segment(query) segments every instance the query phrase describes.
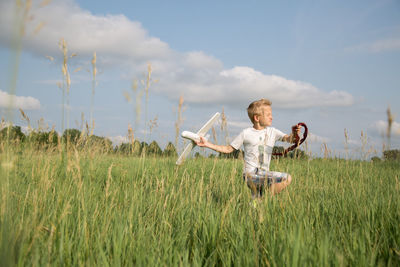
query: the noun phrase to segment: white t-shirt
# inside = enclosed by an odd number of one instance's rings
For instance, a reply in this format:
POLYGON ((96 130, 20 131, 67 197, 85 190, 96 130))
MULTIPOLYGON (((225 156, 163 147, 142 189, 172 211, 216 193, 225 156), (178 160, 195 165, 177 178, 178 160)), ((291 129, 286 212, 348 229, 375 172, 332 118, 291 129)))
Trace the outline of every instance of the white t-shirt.
POLYGON ((272 151, 276 141, 282 141, 282 139, 286 134, 272 127, 267 127, 261 130, 257 130, 253 128, 246 128, 231 142, 231 146, 237 150, 243 145, 244 147, 244 157, 245 165, 244 172, 249 173, 254 172, 256 168, 260 168, 266 171, 269 171, 270 162, 272 154, 272 151))

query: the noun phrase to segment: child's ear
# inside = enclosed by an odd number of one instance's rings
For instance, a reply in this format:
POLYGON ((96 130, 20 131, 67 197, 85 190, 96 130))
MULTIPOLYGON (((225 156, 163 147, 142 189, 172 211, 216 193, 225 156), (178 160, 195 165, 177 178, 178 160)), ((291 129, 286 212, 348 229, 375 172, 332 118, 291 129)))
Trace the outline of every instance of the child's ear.
POLYGON ((255 122, 259 122, 259 115, 254 115, 253 118, 255 122))

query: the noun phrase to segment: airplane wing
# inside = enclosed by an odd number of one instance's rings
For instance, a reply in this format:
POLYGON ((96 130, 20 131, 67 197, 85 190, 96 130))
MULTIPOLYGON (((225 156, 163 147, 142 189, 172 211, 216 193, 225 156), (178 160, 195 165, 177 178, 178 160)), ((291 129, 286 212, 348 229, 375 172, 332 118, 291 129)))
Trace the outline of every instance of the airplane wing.
POLYGON ((219 119, 220 115, 220 113, 218 112, 216 113, 215 113, 213 117, 197 132, 198 135, 203 136, 205 135, 215 122, 219 119))
MULTIPOLYGON (((200 136, 204 137, 207 132, 218 119, 220 117, 220 113, 218 112, 216 113, 215 113, 211 119, 205 124, 201 128, 197 133, 200 136)), ((190 153, 192 149, 196 144, 194 142, 190 142, 185 148, 181 154, 176 162, 176 165, 179 165, 183 163, 186 158, 190 153)))
POLYGON ((179 157, 176 162, 176 165, 181 165, 189 154, 190 154, 191 151, 194 146, 194 142, 191 141, 185 148, 179 157))

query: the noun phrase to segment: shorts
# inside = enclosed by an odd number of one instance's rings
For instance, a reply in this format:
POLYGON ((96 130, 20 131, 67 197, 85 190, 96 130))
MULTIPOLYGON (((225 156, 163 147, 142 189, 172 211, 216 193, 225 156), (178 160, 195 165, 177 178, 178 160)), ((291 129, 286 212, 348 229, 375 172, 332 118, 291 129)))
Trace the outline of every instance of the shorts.
POLYGON ((257 168, 255 172, 253 173, 244 173, 243 176, 244 181, 246 181, 248 187, 251 189, 253 198, 254 197, 262 197, 264 189, 265 186, 269 187, 273 184, 278 183, 280 183, 287 180, 288 178, 288 174, 286 173, 277 172, 273 171, 267 171, 260 169, 257 168))

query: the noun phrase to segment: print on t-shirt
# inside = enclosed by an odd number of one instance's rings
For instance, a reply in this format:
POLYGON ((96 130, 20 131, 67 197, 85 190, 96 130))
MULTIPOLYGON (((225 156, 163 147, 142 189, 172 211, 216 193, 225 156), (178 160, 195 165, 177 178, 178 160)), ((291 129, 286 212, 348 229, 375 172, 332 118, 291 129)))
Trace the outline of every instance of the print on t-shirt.
POLYGON ((273 146, 275 145, 275 141, 281 141, 285 134, 282 132, 272 127, 267 127, 266 129, 258 130, 251 128, 246 128, 231 142, 231 146, 236 149, 239 149, 243 144, 244 150, 244 158, 245 164, 244 169, 244 173, 250 173, 255 171, 260 168, 264 170, 269 171, 270 162, 272 155, 273 146))

